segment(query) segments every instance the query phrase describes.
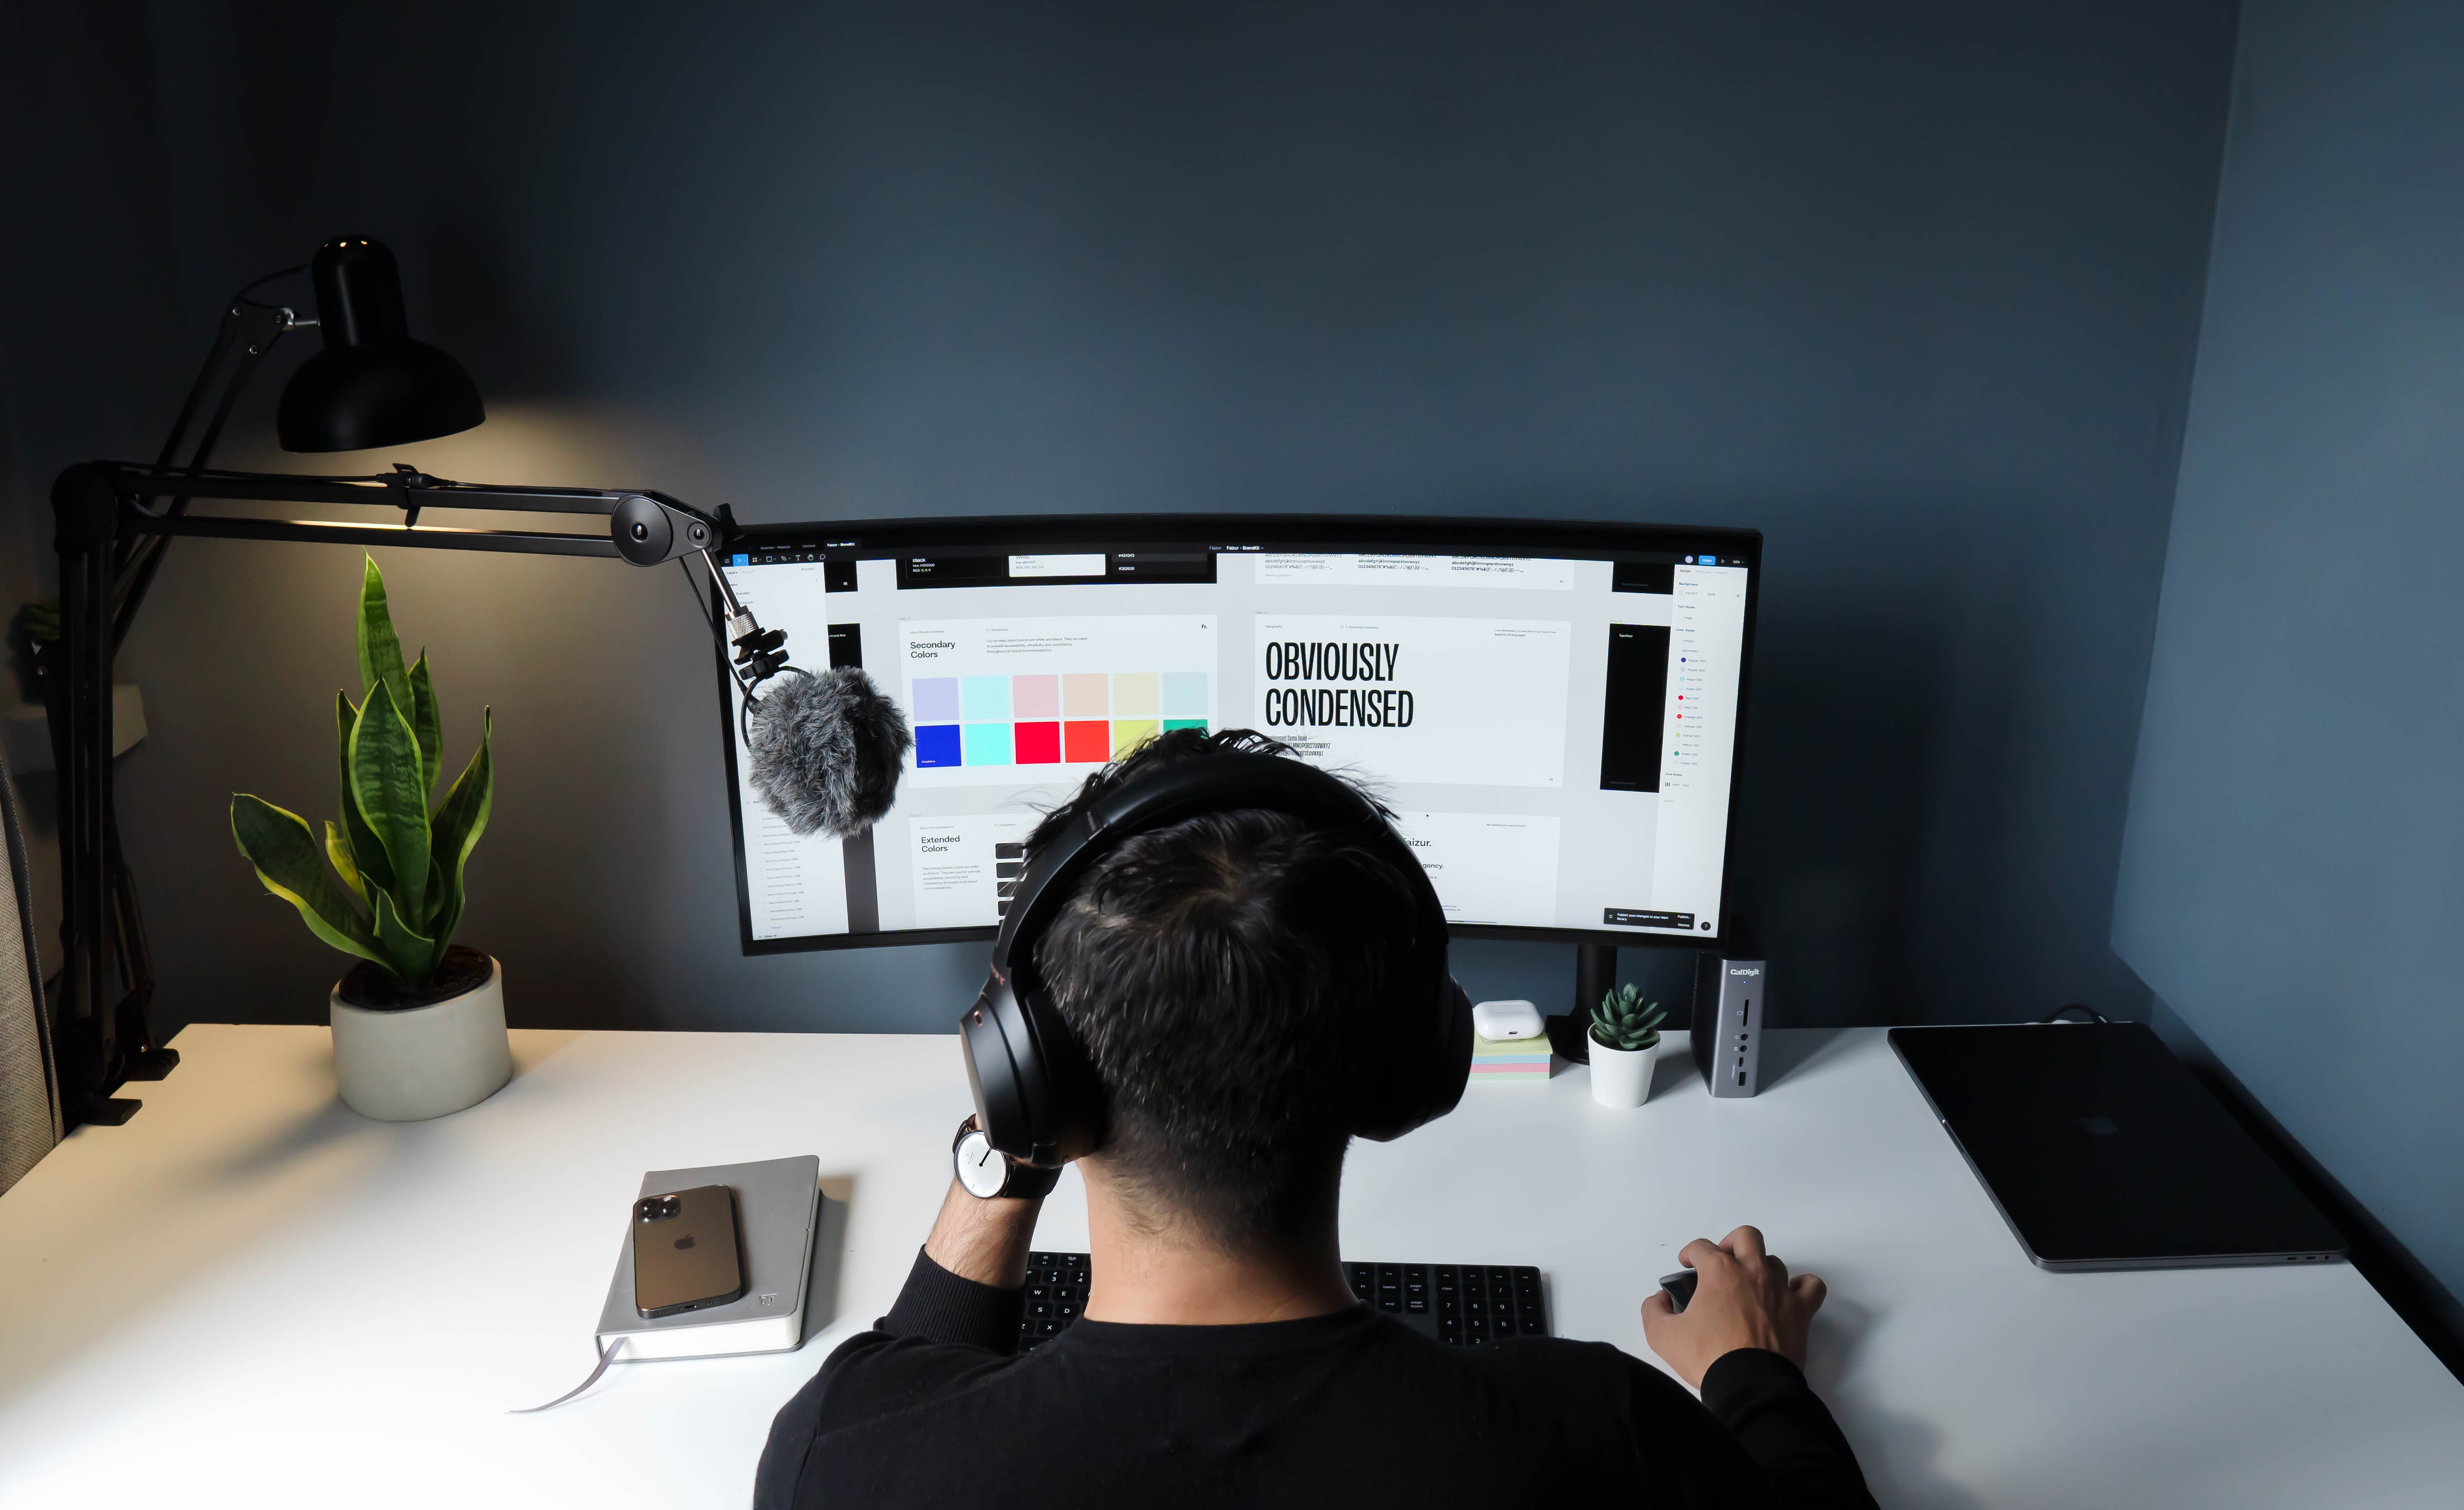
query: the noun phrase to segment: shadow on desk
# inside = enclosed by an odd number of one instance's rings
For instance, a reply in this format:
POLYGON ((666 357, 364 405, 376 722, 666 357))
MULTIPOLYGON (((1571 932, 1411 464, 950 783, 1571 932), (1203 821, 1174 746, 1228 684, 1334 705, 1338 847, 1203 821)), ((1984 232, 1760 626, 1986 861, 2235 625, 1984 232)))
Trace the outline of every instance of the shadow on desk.
POLYGON ((814 1229, 800 1348, 837 1321, 841 1280, 854 1181, 851 1177, 825 1177, 814 1229))
MULTIPOLYGON (((284 1240, 303 1213, 347 1203, 440 1145, 467 1135, 470 1122, 503 1115, 506 1105, 493 1097, 471 1108, 424 1123, 389 1124, 367 1120, 341 1102, 334 1088, 330 1040, 322 1034, 288 1029, 243 1048, 235 1035, 265 1031, 198 1023, 176 1037, 189 1062, 174 1080, 147 1089, 148 1108, 128 1127, 80 1127, 11 1192, 0 1217, 1 1351, 11 1367, 0 1378, 0 1409, 39 1389, 54 1371, 96 1350, 241 1258, 284 1240)), ((513 1036, 516 1080, 497 1095, 511 1097, 527 1075, 580 1039, 579 1033, 518 1030, 513 1036)))
POLYGON ((1788 1080, 1807 1074, 1837 1055, 1847 1052, 1850 1041, 1845 1029, 1832 1028, 1809 1029, 1774 1028, 1766 1034, 1760 1051, 1760 1092, 1766 1095, 1785 1084, 1788 1080))
POLYGON ((1646 1103, 1659 1100, 1672 1093, 1683 1091, 1689 1087, 1700 1093, 1703 1088, 1702 1077, 1689 1053, 1671 1054, 1663 1050, 1652 1067, 1652 1083, 1646 1097, 1646 1103))
MULTIPOLYGON (((1930 1422, 1882 1410, 1858 1390, 1857 1358, 1881 1319, 1881 1311, 1856 1295, 1832 1288, 1815 1318, 1809 1342, 1806 1376, 1849 1439, 1877 1501, 1895 1510, 1984 1510, 1984 1504, 1969 1491, 1944 1478, 1936 1468, 1946 1444, 1942 1432, 1930 1422)), ((1844 1038, 1840 1030, 1785 1030, 1768 1037, 1764 1046, 1765 1090, 1822 1061, 1844 1038), (1772 1051, 1784 1041, 1786 1046, 1776 1058, 1772 1051)))
MULTIPOLYGON (((1852 1390, 1825 1379, 1819 1353, 1811 1358, 1810 1377, 1851 1444, 1876 1502, 1896 1510, 1984 1510, 1984 1503, 1967 1489, 1943 1477, 1936 1467, 1946 1444, 1942 1432, 1930 1422, 1864 1406, 1852 1390)), ((1825 1316, 1838 1302, 1835 1300, 1825 1304, 1825 1316)))

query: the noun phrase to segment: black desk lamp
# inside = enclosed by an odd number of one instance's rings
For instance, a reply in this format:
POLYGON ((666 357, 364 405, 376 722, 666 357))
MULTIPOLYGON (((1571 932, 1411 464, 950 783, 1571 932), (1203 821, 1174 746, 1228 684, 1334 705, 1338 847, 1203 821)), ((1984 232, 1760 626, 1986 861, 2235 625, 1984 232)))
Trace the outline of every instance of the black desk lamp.
POLYGON ((243 288, 228 308, 214 343, 154 465, 97 461, 67 467, 53 484, 63 633, 38 659, 57 770, 64 912, 53 1045, 65 1126, 125 1123, 141 1104, 112 1095, 125 1081, 163 1079, 179 1057, 154 1041, 147 1016, 154 985, 135 888, 116 832, 110 762, 110 666, 174 536, 616 557, 644 567, 701 558, 715 602, 709 619, 734 648, 731 671, 747 693, 786 667, 783 631, 763 631, 734 595, 715 558, 736 530, 725 505, 713 516, 658 492, 470 485, 429 476, 405 465, 374 476, 315 476, 210 471, 207 464, 240 392, 267 352, 290 330, 319 328, 324 349, 300 366, 281 395, 276 433, 285 450, 317 452, 407 444, 472 428, 486 417, 476 385, 452 357, 409 336, 396 263, 383 244, 352 236, 324 244, 310 266, 319 319, 253 297, 259 287, 304 270, 292 267, 243 288), (425 507, 605 515, 605 534, 455 529, 417 523, 425 507), (196 499, 340 504, 401 510, 400 524, 252 518, 190 514, 196 499), (188 461, 174 465, 182 442, 234 347, 244 348, 188 461))

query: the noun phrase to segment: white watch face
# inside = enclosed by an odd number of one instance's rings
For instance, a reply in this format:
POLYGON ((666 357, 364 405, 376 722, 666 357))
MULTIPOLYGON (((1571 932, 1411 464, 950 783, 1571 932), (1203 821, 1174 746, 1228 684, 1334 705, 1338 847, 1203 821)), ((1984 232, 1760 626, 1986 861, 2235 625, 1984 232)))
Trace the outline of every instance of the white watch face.
POLYGON ((999 1194, 1008 1176, 1007 1163, 1003 1155, 990 1144, 985 1134, 978 1129, 967 1132, 957 1145, 955 1158, 957 1177, 968 1192, 979 1198, 989 1199, 999 1194))

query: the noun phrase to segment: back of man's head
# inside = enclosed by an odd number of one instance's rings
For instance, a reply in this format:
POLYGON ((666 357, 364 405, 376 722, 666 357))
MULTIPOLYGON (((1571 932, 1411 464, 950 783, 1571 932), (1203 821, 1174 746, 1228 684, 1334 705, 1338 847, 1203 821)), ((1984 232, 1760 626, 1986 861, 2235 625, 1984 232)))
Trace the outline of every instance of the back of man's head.
MULTIPOLYGON (((1184 1220, 1208 1243, 1234 1252, 1285 1245, 1329 1218, 1362 1077, 1376 1070, 1383 1034, 1416 1030, 1424 1019, 1397 1012, 1397 995, 1415 975, 1415 895, 1389 849, 1275 812, 1242 810, 1202 816, 1128 838, 1090 869, 1039 945, 1036 963, 1064 1019, 1086 1046, 1108 1094, 1109 1124, 1100 1158, 1148 1220, 1184 1220)), ((1029 839, 1030 853, 1094 800, 1164 765, 1232 752, 1287 755, 1284 747, 1247 731, 1169 733, 1095 777, 1029 839)))

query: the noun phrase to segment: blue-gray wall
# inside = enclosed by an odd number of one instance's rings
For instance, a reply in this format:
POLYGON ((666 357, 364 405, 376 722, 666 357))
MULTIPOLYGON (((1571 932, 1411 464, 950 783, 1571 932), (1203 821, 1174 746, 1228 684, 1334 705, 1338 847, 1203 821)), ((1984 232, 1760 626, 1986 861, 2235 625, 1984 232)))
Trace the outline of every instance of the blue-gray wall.
MULTIPOLYGON (((0 5, 0 288, 11 292, 0 300, 0 622, 53 588, 48 485, 64 461, 83 453, 151 456, 197 352, 187 349, 193 318, 182 318, 150 25, 136 0, 89 0, 78 5, 0 5)), ((29 805, 27 837, 38 916, 55 926, 59 896, 49 776, 25 764, 48 765, 47 738, 38 715, 10 722, 6 752, 29 805)), ((11 646, 0 658, 0 707, 14 712, 31 689, 29 662, 11 646)), ((37 942, 55 965, 53 928, 45 926, 37 942)))
MULTIPOLYGON (((1768 531, 1770 566, 1738 864, 1797 1021, 1998 1018, 2078 998, 2134 1012, 2145 993, 2109 952, 2109 915, 2226 117, 2233 18, 2227 0, 2050 4, 1153 5, 279 5, 157 4, 150 58, 183 319, 144 399, 165 414, 227 291, 344 230, 385 237, 406 260, 416 323, 471 361, 501 417, 471 437, 402 453, 450 475, 653 486, 761 519, 913 513, 1161 509, 1457 511, 1747 524, 1768 531)), ((711 671, 681 586, 598 563, 387 558, 407 634, 434 650, 457 756, 482 701, 495 707, 502 777, 495 823, 475 858, 468 937, 505 957, 517 1020, 629 1025, 940 1026, 978 965, 968 950, 737 958, 711 671)), ((335 964, 238 868, 221 817, 234 787, 316 811, 326 801, 325 709, 349 669, 345 551, 184 543, 123 659, 145 687, 156 737, 123 763, 124 818, 179 1018, 314 1018, 335 964)), ((1475 991, 1561 996, 1568 951, 1491 946, 1463 952, 1475 991)), ((21 479, 124 439, 71 426, 37 436, 21 479)))
POLYGON ((2115 946, 2245 1088, 2443 1284, 2452 1325, 2464 1277, 2464 10, 2426 0, 2253 1, 2244 11, 2231 138, 2114 926, 2115 946))

